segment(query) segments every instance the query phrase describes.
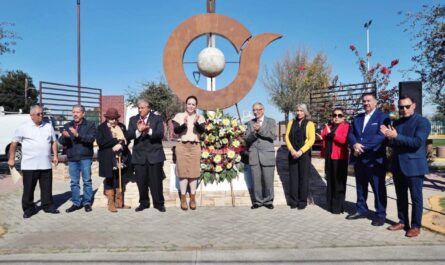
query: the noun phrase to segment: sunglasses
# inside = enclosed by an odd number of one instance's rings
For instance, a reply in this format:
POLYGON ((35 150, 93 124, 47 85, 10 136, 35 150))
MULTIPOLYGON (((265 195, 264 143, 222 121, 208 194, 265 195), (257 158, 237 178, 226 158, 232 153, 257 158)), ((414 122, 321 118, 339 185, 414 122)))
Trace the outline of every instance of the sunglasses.
POLYGON ((344 115, 342 114, 332 114, 333 119, 334 118, 338 117, 339 118, 343 118, 344 115))
POLYGON ((408 109, 412 106, 410 105, 400 105, 397 107, 401 110, 404 109, 408 109))

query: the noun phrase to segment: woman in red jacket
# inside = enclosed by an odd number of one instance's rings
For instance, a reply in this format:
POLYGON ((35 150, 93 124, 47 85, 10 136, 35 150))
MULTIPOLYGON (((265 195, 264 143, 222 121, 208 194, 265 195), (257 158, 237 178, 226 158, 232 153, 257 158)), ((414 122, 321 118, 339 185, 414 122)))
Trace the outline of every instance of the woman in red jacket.
POLYGON ((327 182, 327 209, 334 214, 339 214, 344 212, 344 206, 346 187, 348 160, 348 148, 347 137, 349 129, 349 124, 345 120, 344 112, 342 108, 335 108, 332 115, 332 121, 330 125, 326 124, 321 135, 317 135, 322 139, 322 144, 321 157, 325 157, 325 171, 327 182))

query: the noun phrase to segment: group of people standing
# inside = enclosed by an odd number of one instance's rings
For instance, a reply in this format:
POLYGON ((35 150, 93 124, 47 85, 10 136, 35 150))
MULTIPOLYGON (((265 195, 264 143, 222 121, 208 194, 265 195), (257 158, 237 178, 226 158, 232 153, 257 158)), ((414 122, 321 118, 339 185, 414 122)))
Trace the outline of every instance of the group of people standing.
MULTIPOLYGON (((387 200, 385 178, 387 167, 386 146, 392 147, 392 170, 396 191, 399 222, 388 227, 392 231, 405 229, 408 237, 419 236, 423 206, 422 189, 424 175, 428 173, 425 144, 430 131, 430 122, 415 112, 416 105, 410 97, 402 96, 399 100, 399 119, 392 124, 388 115, 377 109, 377 100, 374 94, 362 94, 364 113, 356 115, 350 125, 342 108, 333 108, 331 121, 322 127, 321 135, 317 133, 306 104, 298 104, 295 110, 295 118, 287 124, 285 140, 288 151, 289 174, 288 201, 290 208, 304 210, 307 205, 311 172, 311 149, 317 137, 322 141, 321 155, 325 160, 325 170, 327 182, 326 197, 326 209, 335 214, 344 213, 348 162, 354 163, 357 196, 356 213, 347 215, 346 219, 353 220, 367 217, 368 212, 367 199, 369 183, 374 194, 375 217, 371 224, 379 227, 385 224, 387 200), (408 213, 408 190, 410 191, 413 208, 410 223, 408 213)), ((106 120, 97 127, 85 118, 85 108, 76 104, 72 110, 73 120, 64 125, 60 138, 56 139, 53 127, 43 119, 43 109, 39 106, 33 106, 30 113, 31 121, 17 129, 10 148, 9 166, 15 166, 14 156, 17 144, 22 143, 22 165, 24 189, 22 198, 23 218, 29 218, 37 212, 33 199, 35 186, 40 181, 42 207, 45 212, 59 214, 52 200, 52 162, 57 165, 57 141, 66 148, 71 182, 72 206, 65 210, 69 213, 83 208, 90 213, 93 196, 91 176, 91 167, 93 156, 93 144, 96 139, 98 147, 99 175, 104 178, 104 193, 108 199, 108 210, 115 213, 117 208, 130 208, 123 203, 122 171, 129 170, 134 172, 139 193, 139 205, 134 211, 139 212, 150 207, 149 190, 153 201, 153 207, 165 213, 163 190, 163 164, 166 159, 162 144, 164 129, 162 118, 151 111, 150 103, 142 99, 137 102, 138 114, 130 118, 128 130, 118 120, 120 115, 115 108, 109 108, 104 116, 106 120), (80 175, 83 182, 83 196, 80 196, 80 175), (132 153, 127 147, 134 140, 132 153)), ((276 121, 266 116, 263 104, 256 102, 252 107, 255 118, 246 123, 245 139, 252 179, 252 210, 262 206, 273 210, 274 188, 276 121)), ((180 181, 180 206, 182 210, 197 209, 195 196, 200 170, 200 134, 204 132, 204 118, 197 113, 198 99, 190 95, 185 102, 185 111, 177 114, 173 119, 175 133, 179 136, 176 148, 176 174, 180 181), (186 194, 189 189, 190 199, 187 204, 186 194)))
MULTIPOLYGON (((325 159, 325 173, 327 182, 326 193, 326 209, 335 214, 343 213, 345 209, 346 186, 349 162, 354 165, 357 198, 356 212, 347 216, 348 221, 367 217, 368 213, 367 199, 369 183, 374 194, 375 216, 371 223, 374 227, 385 225, 386 217, 387 197, 385 176, 388 167, 387 146, 392 148, 391 167, 397 196, 398 222, 388 227, 390 231, 406 230, 406 237, 414 237, 420 234, 423 204, 422 190, 424 175, 429 172, 426 157, 426 142, 431 127, 428 120, 415 112, 416 105, 412 98, 402 95, 399 100, 399 119, 392 123, 388 115, 377 109, 377 100, 375 94, 365 92, 362 96, 363 113, 354 117, 351 124, 347 123, 344 110, 340 108, 333 108, 330 122, 324 125, 320 134, 316 133, 315 127, 306 104, 298 104, 295 110, 295 118, 287 124, 285 139, 288 152, 289 175, 288 194, 288 203, 291 209, 304 209, 307 205, 311 172, 311 150, 316 138, 322 141, 321 157, 325 159), (411 223, 408 214, 408 189, 411 195, 412 207, 411 223)), ((256 209, 263 206, 273 210, 273 187, 275 156, 273 146, 276 130, 274 121, 264 116, 264 105, 256 102, 253 106, 254 119, 247 124, 246 143, 249 150, 249 163, 252 169, 254 199, 251 209, 256 209)))

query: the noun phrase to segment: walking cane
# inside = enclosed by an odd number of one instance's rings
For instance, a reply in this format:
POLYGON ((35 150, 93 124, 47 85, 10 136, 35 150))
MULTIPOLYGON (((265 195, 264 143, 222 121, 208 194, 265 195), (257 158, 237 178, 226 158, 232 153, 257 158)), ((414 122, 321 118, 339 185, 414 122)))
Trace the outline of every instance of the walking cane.
POLYGON ((122 185, 122 155, 123 154, 119 153, 118 158, 118 179, 119 185, 116 198, 116 208, 121 208, 128 209, 131 207, 124 204, 124 197, 122 185))

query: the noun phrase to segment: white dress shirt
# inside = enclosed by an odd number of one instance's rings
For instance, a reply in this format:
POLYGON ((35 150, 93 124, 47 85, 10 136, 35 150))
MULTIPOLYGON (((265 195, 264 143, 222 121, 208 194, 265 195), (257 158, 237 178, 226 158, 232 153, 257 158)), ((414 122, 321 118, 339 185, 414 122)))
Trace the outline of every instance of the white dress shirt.
POLYGON ((369 120, 375 111, 376 109, 373 110, 373 111, 368 114, 365 113, 364 121, 362 129, 362 132, 364 132, 364 130, 369 120))
POLYGON ((51 144, 57 140, 55 134, 54 130, 51 124, 44 122, 40 125, 36 125, 32 120, 21 125, 15 132, 14 138, 11 141, 21 143, 22 153, 21 170, 46 170, 52 168, 51 161, 51 144))

